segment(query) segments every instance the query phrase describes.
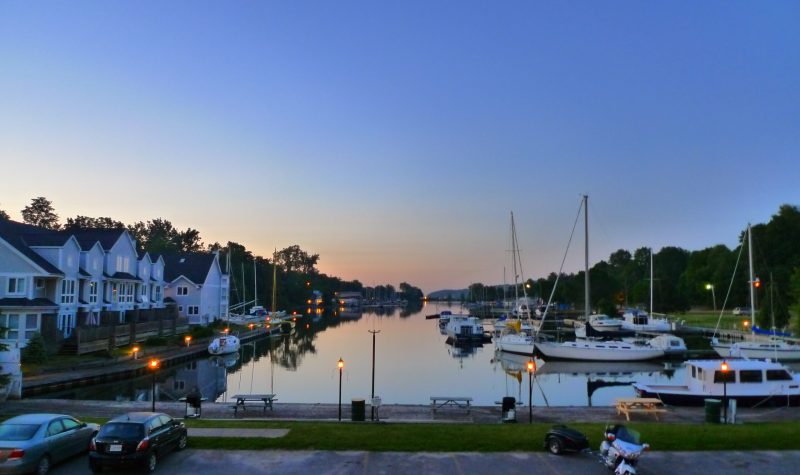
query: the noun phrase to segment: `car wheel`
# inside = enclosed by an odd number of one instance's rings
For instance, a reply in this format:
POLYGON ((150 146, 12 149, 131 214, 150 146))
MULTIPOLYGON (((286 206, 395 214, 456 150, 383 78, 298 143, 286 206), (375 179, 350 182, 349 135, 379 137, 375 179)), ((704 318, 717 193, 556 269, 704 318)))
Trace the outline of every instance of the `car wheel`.
POLYGON ((157 465, 157 456, 155 452, 154 451, 149 454, 147 458, 145 467, 147 472, 151 473, 155 472, 157 465))
POLYGON ((45 475, 49 472, 50 468, 50 458, 46 455, 39 459, 36 469, 36 475, 45 475))
POLYGON ((182 434, 179 439, 177 446, 178 451, 182 450, 186 448, 188 443, 188 439, 187 434, 182 434))
POLYGON ((555 454, 553 455, 558 455, 562 454, 563 450, 563 443, 559 438, 550 436, 547 441, 547 447, 550 453, 555 454))

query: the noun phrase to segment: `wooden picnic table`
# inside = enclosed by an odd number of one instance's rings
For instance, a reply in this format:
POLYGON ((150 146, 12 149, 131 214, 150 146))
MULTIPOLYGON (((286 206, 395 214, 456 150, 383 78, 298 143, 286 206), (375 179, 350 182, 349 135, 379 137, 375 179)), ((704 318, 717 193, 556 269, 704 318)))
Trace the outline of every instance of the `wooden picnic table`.
POLYGON ((432 412, 434 412, 439 408, 450 405, 462 408, 466 408, 468 413, 470 412, 470 406, 473 398, 469 397, 447 396, 430 396, 432 412))
POLYGON ((615 404, 618 415, 624 414, 626 416, 626 420, 630 421, 630 413, 637 413, 652 414, 659 421, 658 414, 667 412, 667 410, 663 408, 663 403, 660 399, 654 398, 617 398, 615 404))
POLYGON ((231 406, 234 410, 234 416, 238 415, 238 411, 241 407, 241 411, 245 411, 248 403, 262 403, 264 412, 268 408, 273 411, 273 402, 277 399, 275 394, 237 394, 232 397, 236 400, 236 405, 231 406))

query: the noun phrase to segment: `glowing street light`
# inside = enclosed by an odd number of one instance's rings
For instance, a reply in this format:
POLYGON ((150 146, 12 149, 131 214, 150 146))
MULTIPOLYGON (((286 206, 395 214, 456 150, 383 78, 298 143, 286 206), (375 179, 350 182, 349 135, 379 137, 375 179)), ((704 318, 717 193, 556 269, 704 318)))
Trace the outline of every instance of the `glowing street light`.
POLYGON ((338 411, 338 420, 341 421, 342 417, 341 397, 342 393, 342 374, 344 366, 344 360, 340 357, 337 364, 339 372, 339 388, 338 411))
POLYGON ((134 359, 138 359, 140 348, 139 346, 134 346, 132 349, 132 354, 134 359))
POLYGON ((152 388, 151 401, 152 399, 151 411, 155 413, 155 401, 156 393, 155 389, 156 377, 156 373, 160 366, 160 361, 154 358, 149 361, 147 367, 152 373, 152 388))
POLYGON ((192 336, 190 335, 186 335, 184 338, 185 343, 187 348, 190 346, 190 343, 192 339, 192 336))
POLYGON ((535 372, 536 368, 536 364, 534 360, 530 359, 527 363, 527 369, 529 376, 529 423, 532 423, 532 377, 535 372))
POLYGON ((727 414, 727 385, 729 366, 726 360, 723 360, 720 367, 723 377, 723 406, 724 422, 726 425, 728 421, 727 414))
POLYGON ((715 290, 714 285, 710 283, 705 284, 705 289, 711 291, 712 295, 713 309, 715 313, 716 311, 716 307, 715 290))

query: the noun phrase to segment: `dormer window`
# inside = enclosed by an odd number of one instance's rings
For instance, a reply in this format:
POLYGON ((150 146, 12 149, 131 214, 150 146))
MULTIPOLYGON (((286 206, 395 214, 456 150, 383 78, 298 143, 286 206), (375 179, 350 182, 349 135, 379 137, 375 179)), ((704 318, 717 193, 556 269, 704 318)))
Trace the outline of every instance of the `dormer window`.
POLYGON ((177 295, 180 296, 184 296, 188 295, 188 287, 186 286, 178 286, 177 289, 177 295))

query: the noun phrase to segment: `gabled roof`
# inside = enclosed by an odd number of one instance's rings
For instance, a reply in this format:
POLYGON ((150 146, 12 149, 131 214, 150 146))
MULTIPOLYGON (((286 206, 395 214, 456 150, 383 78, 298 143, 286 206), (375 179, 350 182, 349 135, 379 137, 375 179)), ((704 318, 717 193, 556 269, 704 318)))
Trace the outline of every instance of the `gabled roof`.
POLYGON ((105 251, 110 250, 118 240, 123 233, 126 233, 126 229, 122 228, 116 229, 100 229, 81 228, 68 231, 79 241, 82 251, 88 251, 98 242, 105 251))
MULTIPOLYGON (((56 235, 61 234, 58 232, 10 220, 0 219, 0 237, 7 242, 16 250, 46 272, 58 275, 64 275, 61 271, 29 247, 30 246, 22 236, 25 235, 30 237, 40 235, 56 235)), ((42 237, 43 241, 46 238, 42 237)), ((61 243, 66 242, 66 239, 61 243)))
POLYGON ((171 283, 181 276, 196 284, 203 284, 205 281, 214 264, 216 255, 212 253, 195 252, 178 255, 163 255, 165 265, 164 280, 171 283))

